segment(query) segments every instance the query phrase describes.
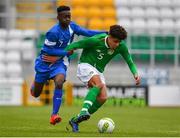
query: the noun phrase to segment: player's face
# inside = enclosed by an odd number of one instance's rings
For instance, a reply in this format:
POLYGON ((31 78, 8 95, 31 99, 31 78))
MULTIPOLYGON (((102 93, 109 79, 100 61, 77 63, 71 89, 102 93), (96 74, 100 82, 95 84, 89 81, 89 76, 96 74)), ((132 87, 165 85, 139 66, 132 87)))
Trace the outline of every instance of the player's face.
POLYGON ((111 49, 115 49, 119 46, 120 40, 111 36, 108 36, 108 44, 111 49))
POLYGON ((71 19, 71 15, 70 11, 61 11, 63 12, 59 12, 57 18, 63 27, 68 27, 68 26, 70 23, 71 19))

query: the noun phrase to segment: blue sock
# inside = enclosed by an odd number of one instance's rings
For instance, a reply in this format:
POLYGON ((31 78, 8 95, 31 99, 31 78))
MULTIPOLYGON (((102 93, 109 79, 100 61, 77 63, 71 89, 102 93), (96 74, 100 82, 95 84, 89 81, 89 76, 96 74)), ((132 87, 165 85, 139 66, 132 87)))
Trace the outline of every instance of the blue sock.
POLYGON ((57 114, 61 105, 62 99, 62 93, 63 93, 62 89, 55 88, 54 92, 53 101, 53 110, 52 114, 57 114))

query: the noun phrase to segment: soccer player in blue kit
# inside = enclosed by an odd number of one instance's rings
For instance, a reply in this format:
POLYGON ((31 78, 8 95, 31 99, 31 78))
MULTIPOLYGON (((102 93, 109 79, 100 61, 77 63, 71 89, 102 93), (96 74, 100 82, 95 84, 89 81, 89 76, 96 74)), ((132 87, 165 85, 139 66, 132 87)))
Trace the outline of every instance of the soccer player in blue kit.
POLYGON ((63 91, 62 93, 63 82, 64 83, 66 79, 66 75, 67 67, 69 63, 69 56, 74 52, 72 51, 66 51, 64 50, 67 46, 69 44, 73 41, 74 34, 86 36, 90 37, 91 36, 102 33, 105 33, 105 31, 96 31, 86 29, 79 26, 75 23, 71 21, 71 18, 70 7, 66 6, 59 6, 57 9, 57 18, 59 22, 50 29, 46 34, 45 40, 39 56, 36 58, 35 65, 35 69, 36 73, 35 75, 35 79, 31 87, 31 95, 35 97, 39 97, 42 91, 43 87, 47 80, 52 79, 54 80, 55 86, 54 94, 53 99, 53 108, 52 113, 50 119, 50 124, 54 125, 60 122, 61 118, 58 114, 59 109, 61 105, 63 91), (55 56, 60 58, 55 62, 50 62, 54 55, 55 56))

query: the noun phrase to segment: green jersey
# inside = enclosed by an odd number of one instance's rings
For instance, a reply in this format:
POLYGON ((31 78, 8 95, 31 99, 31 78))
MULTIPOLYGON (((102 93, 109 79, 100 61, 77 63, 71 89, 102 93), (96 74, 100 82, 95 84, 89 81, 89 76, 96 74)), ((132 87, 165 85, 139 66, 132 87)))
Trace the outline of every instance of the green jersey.
POLYGON ((82 53, 80 57, 80 63, 87 63, 93 66, 99 71, 102 73, 103 72, 105 67, 113 57, 114 57, 118 54, 122 54, 121 55, 125 60, 129 67, 132 73, 135 74, 137 73, 137 69, 135 64, 134 64, 130 54, 129 55, 128 49, 125 42, 123 41, 120 42, 119 46, 115 49, 114 50, 109 48, 109 47, 106 40, 108 36, 107 34, 98 34, 100 35, 95 35, 95 36, 84 39, 77 42, 75 42, 67 46, 66 49, 67 51, 77 49, 83 49, 82 53))

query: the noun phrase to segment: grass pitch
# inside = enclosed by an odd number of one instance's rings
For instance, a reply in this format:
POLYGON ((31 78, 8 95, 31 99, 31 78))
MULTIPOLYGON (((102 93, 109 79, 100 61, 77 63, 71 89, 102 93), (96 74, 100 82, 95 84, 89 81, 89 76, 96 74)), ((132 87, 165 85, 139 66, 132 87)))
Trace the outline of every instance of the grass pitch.
POLYGON ((134 136, 142 137, 151 136, 159 136, 157 137, 164 136, 162 137, 171 136, 176 136, 176 137, 180 136, 180 108, 159 108, 137 107, 114 107, 104 106, 87 121, 80 124, 80 133, 67 132, 65 128, 68 122, 69 118, 73 115, 78 113, 81 107, 75 106, 70 107, 66 106, 62 106, 60 112, 62 119, 63 119, 61 123, 55 126, 49 125, 49 119, 51 110, 51 106, 45 106, 43 107, 0 107, 0 137, 7 137, 12 136, 19 137, 23 136, 24 137, 35 137, 33 136, 40 137, 38 136, 45 137, 95 137, 93 136, 100 137, 114 137, 127 136, 125 137, 134 136), (99 120, 104 117, 109 117, 113 119, 115 123, 115 131, 111 134, 102 134, 97 131, 97 124, 99 120))

